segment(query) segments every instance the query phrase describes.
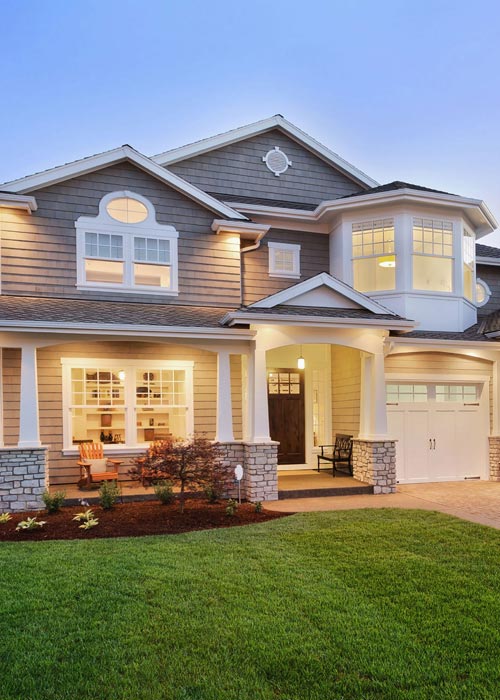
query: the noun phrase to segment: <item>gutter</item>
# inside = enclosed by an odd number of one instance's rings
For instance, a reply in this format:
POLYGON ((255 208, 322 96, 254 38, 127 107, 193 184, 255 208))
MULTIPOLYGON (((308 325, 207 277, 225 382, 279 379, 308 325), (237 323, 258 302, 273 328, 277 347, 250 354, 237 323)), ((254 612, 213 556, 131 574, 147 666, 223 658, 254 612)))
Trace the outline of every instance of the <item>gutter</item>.
POLYGON ((236 324, 241 323, 251 324, 256 323, 271 323, 292 326, 297 324, 311 326, 321 326, 328 325, 352 327, 377 326, 390 330, 413 330, 416 325, 413 321, 409 321, 404 319, 399 320, 381 319, 367 319, 353 318, 312 316, 303 315, 284 316, 280 314, 247 314, 239 312, 229 312, 222 318, 221 323, 230 327, 236 324))

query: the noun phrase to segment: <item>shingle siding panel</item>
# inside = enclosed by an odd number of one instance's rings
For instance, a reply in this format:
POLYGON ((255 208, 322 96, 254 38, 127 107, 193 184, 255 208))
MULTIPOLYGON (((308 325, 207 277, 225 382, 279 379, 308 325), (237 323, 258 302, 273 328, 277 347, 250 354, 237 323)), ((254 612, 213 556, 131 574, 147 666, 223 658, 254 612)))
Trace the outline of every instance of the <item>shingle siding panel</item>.
POLYGON ((318 204, 322 201, 362 191, 363 188, 279 131, 275 130, 250 138, 168 166, 168 169, 186 179, 204 190, 219 194, 263 197, 269 200, 285 200, 310 204, 318 204), (292 162, 292 166, 284 173, 277 178, 262 161, 262 157, 275 145, 285 152, 292 162))

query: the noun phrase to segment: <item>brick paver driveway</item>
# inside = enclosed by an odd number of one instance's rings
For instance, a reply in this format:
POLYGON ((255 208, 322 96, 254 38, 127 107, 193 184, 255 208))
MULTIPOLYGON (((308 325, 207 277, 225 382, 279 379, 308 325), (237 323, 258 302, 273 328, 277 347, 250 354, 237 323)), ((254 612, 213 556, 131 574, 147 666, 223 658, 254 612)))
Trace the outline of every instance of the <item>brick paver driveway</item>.
POLYGON ((361 508, 385 508, 389 507, 400 508, 435 510, 500 529, 500 482, 478 481, 461 481, 424 484, 415 484, 399 485, 397 493, 388 495, 370 495, 291 499, 265 503, 267 509, 288 512, 299 512, 329 510, 347 510, 361 508))

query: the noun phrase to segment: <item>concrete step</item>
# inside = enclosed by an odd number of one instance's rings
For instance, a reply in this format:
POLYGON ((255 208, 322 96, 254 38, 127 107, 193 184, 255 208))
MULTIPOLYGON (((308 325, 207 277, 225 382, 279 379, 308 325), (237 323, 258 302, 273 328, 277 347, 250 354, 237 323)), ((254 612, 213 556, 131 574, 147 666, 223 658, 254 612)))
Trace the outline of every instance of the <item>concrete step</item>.
POLYGON ((307 489, 296 489, 278 490, 278 500, 300 498, 315 498, 335 496, 361 495, 366 494, 373 494, 373 486, 364 484, 355 486, 307 489))

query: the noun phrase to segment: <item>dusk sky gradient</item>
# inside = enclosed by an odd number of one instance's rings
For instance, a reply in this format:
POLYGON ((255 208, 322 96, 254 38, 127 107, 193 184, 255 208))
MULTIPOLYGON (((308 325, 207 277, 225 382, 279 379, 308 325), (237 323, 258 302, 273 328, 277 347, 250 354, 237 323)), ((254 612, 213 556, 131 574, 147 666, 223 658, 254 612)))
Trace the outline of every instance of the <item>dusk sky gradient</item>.
MULTIPOLYGON (((485 200, 500 221, 500 1, 348 2, 239 1, 103 0, 0 0, 2 30, 0 46, 0 183, 127 143, 150 155, 279 113, 383 184, 398 179, 485 200)), ((482 242, 500 245, 499 231, 482 242)))

